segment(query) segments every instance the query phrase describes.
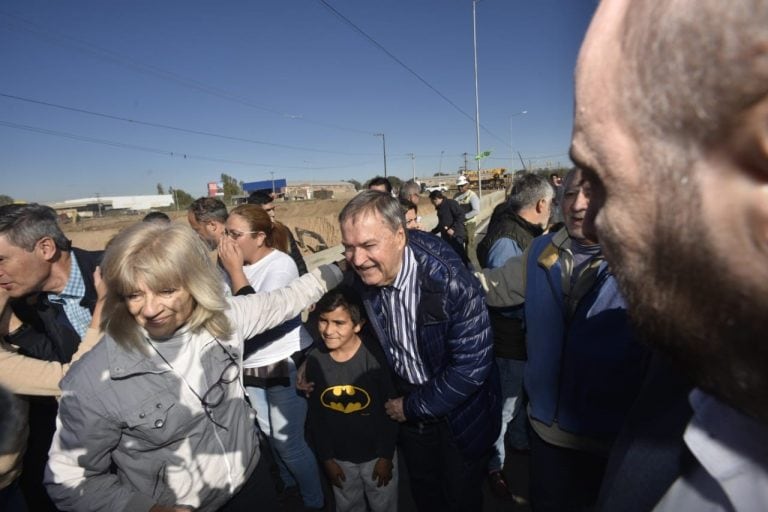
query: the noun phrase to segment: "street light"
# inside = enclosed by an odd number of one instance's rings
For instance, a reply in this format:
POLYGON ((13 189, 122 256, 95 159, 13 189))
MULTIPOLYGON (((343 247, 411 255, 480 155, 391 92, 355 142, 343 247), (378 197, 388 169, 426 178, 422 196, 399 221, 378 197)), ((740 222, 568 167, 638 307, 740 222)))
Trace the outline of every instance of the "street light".
POLYGON ((528 110, 524 110, 511 114, 510 115, 510 149, 512 153, 512 161, 514 156, 513 139, 513 119, 514 117, 524 115, 528 113, 528 110))
POLYGON ((387 175, 387 164, 386 151, 385 134, 383 133, 375 133, 374 136, 378 136, 382 138, 383 150, 384 173, 384 176, 386 179, 387 175))
POLYGON ((477 166, 478 188, 478 196, 482 198, 482 182, 480 170, 481 165, 480 158, 480 129, 479 106, 478 72, 477 47, 477 35, 476 12, 476 5, 479 0, 473 0, 472 6, 473 22, 473 39, 474 61, 475 100, 476 126, 476 156, 477 166))

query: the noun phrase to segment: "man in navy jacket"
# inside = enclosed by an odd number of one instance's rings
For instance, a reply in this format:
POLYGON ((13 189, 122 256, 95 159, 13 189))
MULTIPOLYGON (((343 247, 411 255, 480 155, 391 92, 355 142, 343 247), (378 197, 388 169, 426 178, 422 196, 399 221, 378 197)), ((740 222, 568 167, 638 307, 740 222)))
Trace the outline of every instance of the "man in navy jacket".
MULTIPOLYGON (((100 261, 102 253, 75 249, 60 229, 55 211, 49 207, 37 204, 13 204, 0 206, 0 312, 4 312, 0 333, 6 342, 17 347, 20 354, 43 360, 69 363, 90 323, 97 296, 93 281, 93 273, 100 261)), ((55 510, 42 486, 42 476, 55 426, 57 403, 53 397, 29 397, 29 435, 21 480, 21 486, 30 510, 55 510)))
POLYGON ((346 260, 356 271, 355 285, 361 294, 372 327, 377 335, 395 375, 400 397, 389 401, 385 407, 390 417, 402 423, 399 442, 411 480, 411 487, 418 510, 481 510, 481 486, 491 448, 499 431, 500 399, 498 376, 494 364, 491 330, 482 292, 453 249, 444 242, 427 233, 408 231, 398 201, 383 192, 367 191, 358 195, 345 206, 339 217, 346 260))

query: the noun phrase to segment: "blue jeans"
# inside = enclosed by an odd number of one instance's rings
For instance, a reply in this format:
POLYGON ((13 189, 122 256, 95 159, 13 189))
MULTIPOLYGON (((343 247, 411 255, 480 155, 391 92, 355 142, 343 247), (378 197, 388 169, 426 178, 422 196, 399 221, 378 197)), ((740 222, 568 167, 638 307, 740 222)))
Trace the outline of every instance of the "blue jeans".
POLYGON ((290 371, 290 385, 286 387, 278 385, 267 388, 255 387, 246 387, 252 406, 256 410, 259 427, 269 440, 275 454, 280 471, 281 478, 286 487, 298 484, 305 507, 320 508, 324 503, 324 498, 318 465, 315 457, 305 439, 304 432, 307 409, 306 400, 298 394, 296 388, 296 368, 293 360, 289 359, 290 371))
POLYGON ((505 458, 505 436, 510 425, 509 433, 513 446, 523 447, 528 443, 525 434, 525 421, 512 422, 520 414, 522 393, 523 375, 526 362, 525 361, 496 357, 496 363, 499 370, 503 402, 502 407, 501 429, 500 434, 494 445, 495 449, 490 459, 488 468, 489 472, 502 470, 505 458), (516 427, 522 424, 523 432, 519 432, 516 427), (515 439, 512 439, 514 433, 515 439))

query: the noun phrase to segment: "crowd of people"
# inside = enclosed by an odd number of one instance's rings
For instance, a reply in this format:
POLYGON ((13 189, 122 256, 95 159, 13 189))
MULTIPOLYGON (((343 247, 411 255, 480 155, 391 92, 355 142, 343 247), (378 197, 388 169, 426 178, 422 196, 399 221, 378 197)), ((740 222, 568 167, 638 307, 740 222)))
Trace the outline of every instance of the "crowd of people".
POLYGON ((279 494, 295 492, 308 510, 395 511, 405 478, 417 510, 482 511, 484 481, 513 508, 518 504, 503 470, 509 447, 528 451, 530 507, 535 511, 758 511, 768 509, 768 362, 764 331, 768 314, 768 5, 765 0, 699 1, 604 0, 600 5, 581 49, 576 72, 576 103, 571 155, 575 165, 561 181, 521 172, 492 214, 485 237, 475 244, 479 200, 461 175, 455 199, 432 191, 438 222, 434 232, 425 231, 418 215, 420 188, 408 182, 395 197, 387 179, 377 177, 338 214, 344 258, 309 271, 289 230, 276 219, 273 196, 257 193, 231 211, 215 197, 192 202, 185 223, 153 215, 119 232, 102 252, 72 248, 51 208, 36 204, 0 206, 0 507, 9 511, 88 510, 204 511, 279 510, 279 494), (479 269, 470 264, 469 251, 475 248, 479 269))

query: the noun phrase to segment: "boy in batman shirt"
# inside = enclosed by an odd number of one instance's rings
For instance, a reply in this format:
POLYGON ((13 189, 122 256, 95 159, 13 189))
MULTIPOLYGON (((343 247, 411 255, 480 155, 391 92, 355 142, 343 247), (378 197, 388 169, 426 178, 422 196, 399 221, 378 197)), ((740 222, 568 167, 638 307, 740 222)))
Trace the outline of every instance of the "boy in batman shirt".
POLYGON ((325 346, 308 354, 306 369, 306 381, 314 383, 314 389, 309 397, 308 424, 318 456, 333 487, 338 512, 366 510, 366 497, 373 512, 396 511, 398 491, 395 452, 398 424, 386 415, 384 405, 386 400, 397 396, 386 361, 377 340, 372 336, 364 333, 363 307, 357 294, 349 288, 341 287, 328 292, 317 304, 314 313, 318 317, 317 326, 325 346))

